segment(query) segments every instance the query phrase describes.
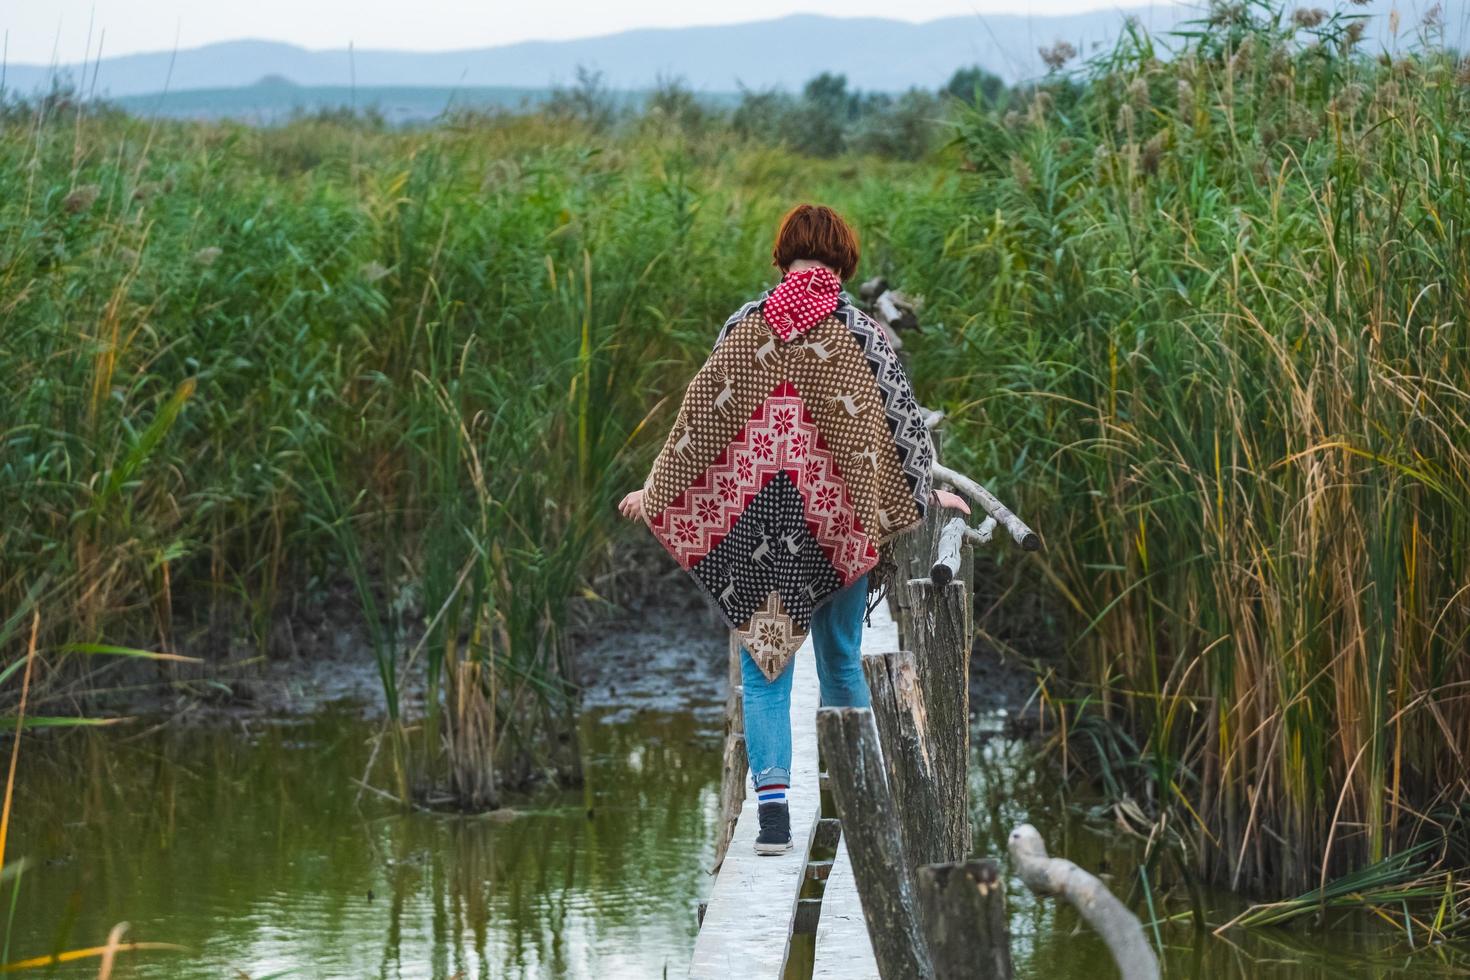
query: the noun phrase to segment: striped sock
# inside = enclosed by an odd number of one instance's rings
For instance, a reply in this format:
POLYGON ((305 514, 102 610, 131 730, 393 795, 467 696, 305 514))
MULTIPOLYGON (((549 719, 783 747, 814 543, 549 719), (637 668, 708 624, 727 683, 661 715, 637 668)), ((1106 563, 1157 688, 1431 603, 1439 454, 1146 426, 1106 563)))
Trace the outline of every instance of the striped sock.
POLYGON ((759 787, 756 791, 759 804, 777 802, 785 803, 787 786, 783 784, 771 784, 759 787))

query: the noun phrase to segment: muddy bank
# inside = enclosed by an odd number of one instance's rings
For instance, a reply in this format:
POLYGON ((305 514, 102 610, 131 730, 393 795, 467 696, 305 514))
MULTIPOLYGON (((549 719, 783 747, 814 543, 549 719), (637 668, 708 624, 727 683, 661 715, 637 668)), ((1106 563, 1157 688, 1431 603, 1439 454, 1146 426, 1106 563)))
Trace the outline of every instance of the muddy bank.
MULTIPOLYGON (((713 723, 722 718, 728 650, 726 628, 717 611, 681 569, 672 566, 660 550, 639 548, 634 552, 638 573, 620 576, 621 596, 616 611, 573 635, 588 707, 620 712, 619 717, 645 710, 688 710, 713 723)), ((982 729, 1026 735, 1039 726, 1041 706, 1036 696, 1038 676, 1061 666, 1061 617, 1036 590, 1023 589, 1021 562, 997 562, 993 555, 982 555, 976 565, 976 637, 970 661, 971 714, 982 729)))
POLYGON ((601 620, 573 631, 572 637, 583 691, 583 707, 608 710, 608 717, 620 720, 643 711, 689 711, 708 723, 717 724, 722 719, 728 650, 727 631, 720 617, 683 570, 674 565, 651 577, 647 588, 628 596, 601 620))
MULTIPOLYGON (((294 600, 271 628, 265 651, 238 632, 223 640, 217 627, 180 638, 180 652, 202 657, 201 665, 119 665, 95 674, 86 710, 101 714, 150 716, 182 724, 242 723, 311 715, 329 706, 377 719, 385 713, 381 682, 358 599, 348 584, 336 583, 309 600, 294 600)), ((591 582, 595 597, 571 601, 566 634, 584 708, 608 720, 625 721, 643 712, 691 712, 702 726, 718 727, 723 713, 728 634, 717 612, 690 578, 653 544, 640 538, 620 546, 608 572, 591 582)), ((1019 563, 999 564, 985 557, 977 564, 976 641, 971 663, 972 714, 988 729, 1029 730, 1036 720, 1035 676, 1055 665, 1060 645, 1050 610, 1015 582, 1019 563)), ((414 667, 400 672, 403 712, 409 719, 423 714, 425 693, 421 650, 414 667)), ((422 637, 422 620, 408 616, 399 638, 400 658, 408 657, 422 637)))
MULTIPOLYGON (((344 580, 282 605, 264 643, 253 640, 239 624, 212 624, 178 633, 176 652, 200 658, 197 664, 141 664, 129 661, 106 662, 88 676, 86 687, 69 693, 69 706, 80 713, 139 716, 181 724, 228 724, 312 716, 328 706, 372 719, 385 715, 383 686, 356 592, 344 580)), ((565 639, 571 650, 584 708, 619 721, 643 711, 692 712, 702 721, 717 724, 723 707, 726 642, 723 625, 689 577, 656 548, 637 542, 619 550, 611 571, 593 583, 600 598, 570 601, 565 639)), ((424 618, 415 611, 404 616, 397 640, 402 714, 409 719, 423 716, 425 706, 422 639, 424 618)), ((392 590, 381 588, 380 605, 386 606, 392 590)))

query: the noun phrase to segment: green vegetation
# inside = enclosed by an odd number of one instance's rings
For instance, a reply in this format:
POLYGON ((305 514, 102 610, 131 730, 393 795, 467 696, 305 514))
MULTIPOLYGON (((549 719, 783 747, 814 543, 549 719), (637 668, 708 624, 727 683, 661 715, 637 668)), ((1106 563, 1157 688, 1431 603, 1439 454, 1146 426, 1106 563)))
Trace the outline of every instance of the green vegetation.
POLYGON ((1011 97, 1000 78, 975 67, 957 70, 939 92, 915 88, 899 95, 849 88, 847 77, 825 72, 811 79, 796 96, 779 90, 742 90, 736 103, 728 107, 725 99, 697 95, 677 79, 664 79, 650 92, 635 97, 606 90, 600 73, 581 68, 574 86, 555 88, 540 110, 552 119, 572 121, 599 133, 624 133, 652 127, 662 131, 677 130, 690 139, 704 138, 712 132, 731 132, 754 145, 783 147, 805 156, 832 158, 845 154, 917 161, 932 152, 947 137, 946 121, 960 106, 997 105, 1011 97))
MULTIPOLYGON (((568 603, 605 561, 617 495, 640 482, 653 439, 639 434, 685 377, 728 307, 768 279, 768 234, 786 202, 802 194, 839 195, 851 164, 811 163, 728 136, 690 146, 652 121, 638 138, 605 143, 580 126, 534 118, 466 119, 421 133, 392 133, 333 120, 305 120, 277 129, 144 122, 51 100, 8 118, 0 145, 0 357, 9 379, 1 395, 0 607, 17 611, 0 642, 16 650, 25 609, 40 608, 48 679, 64 676, 67 644, 93 641, 224 654, 239 631, 269 656, 273 626, 347 575, 360 602, 386 693, 400 794, 441 784, 468 806, 494 804, 496 779, 517 783, 550 766, 575 770, 547 734, 567 730, 572 663, 561 638, 568 603), (427 678, 434 710, 415 741, 397 724, 409 670, 427 678)), ((896 165, 872 170, 860 184, 901 178, 896 165)))
MULTIPOLYGON (((1397 906, 1419 938, 1463 929, 1470 655, 1470 359, 1465 118, 1470 72, 1446 53, 1360 56, 1350 15, 1222 5, 1168 60, 1140 35, 1071 75, 1003 95, 970 78, 968 108, 946 97, 918 116, 951 115, 953 142, 912 163, 859 155, 860 104, 837 79, 816 79, 798 101, 752 94, 726 118, 667 90, 639 117, 608 122, 590 91, 530 118, 456 117, 427 132, 391 132, 343 118, 305 119, 274 129, 144 122, 51 100, 5 117, 0 142, 0 608, 14 610, 0 648, 21 650, 20 625, 38 608, 47 678, 67 677, 67 644, 95 642, 215 654, 236 626, 269 656, 273 625, 346 573, 357 591, 396 721, 406 678, 426 676, 436 709, 425 726, 393 728, 400 794, 441 784, 467 805, 494 803, 496 778, 519 781, 545 765, 576 766, 550 750, 570 708, 571 653, 561 641, 569 604, 608 566, 615 497, 638 483, 668 406, 728 310, 769 280, 767 245, 776 216, 796 199, 821 199, 850 214, 865 234, 865 268, 926 297, 925 331, 909 342, 920 391, 954 420, 953 451, 1044 534, 1048 547, 1021 571, 1071 613, 1069 675, 1048 682, 1068 761, 1081 757, 1186 874, 1273 896, 1300 894, 1367 867, 1376 900, 1397 906)), ((1297 908, 1341 904, 1337 890, 1297 908)))
POLYGON ((1166 61, 1146 36, 1133 36, 1071 80, 1055 76, 1012 110, 972 115, 959 134, 974 176, 959 210, 942 201, 909 211, 891 232, 891 278, 929 296, 929 319, 945 329, 921 350, 916 372, 959 421, 975 473, 994 478, 1048 540, 1040 572, 1074 614, 1067 747, 1157 820, 1143 830, 1184 850, 1190 870, 1231 887, 1278 896, 1308 891, 1423 840, 1434 844, 1389 877, 1431 885, 1430 915, 1411 926, 1420 939, 1466 923, 1467 704, 1470 687, 1470 350, 1470 202, 1464 121, 1470 104, 1468 64, 1435 49, 1376 58, 1355 52, 1362 27, 1349 15, 1248 4, 1217 7, 1166 61))

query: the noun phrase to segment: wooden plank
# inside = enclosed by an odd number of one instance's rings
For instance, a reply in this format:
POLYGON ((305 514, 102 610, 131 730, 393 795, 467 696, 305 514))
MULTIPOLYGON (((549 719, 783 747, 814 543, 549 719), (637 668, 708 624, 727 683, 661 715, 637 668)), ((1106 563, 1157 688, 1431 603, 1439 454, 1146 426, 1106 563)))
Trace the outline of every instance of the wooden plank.
POLYGON ((758 832, 758 803, 748 797, 741 807, 732 837, 712 890, 704 920, 696 940, 689 976, 697 978, 722 978, 734 976, 777 979, 783 974, 810 846, 819 815, 819 791, 815 724, 819 698, 813 651, 810 639, 796 653, 791 710, 793 741, 792 783, 788 793, 793 839, 793 851, 777 856, 757 856, 752 849, 758 832))
POLYGON ((816 935, 815 962, 812 980, 879 980, 879 975, 845 843, 840 841, 823 896, 822 908, 816 935))
POLYGON ((818 822, 812 844, 813 850, 817 850, 834 853, 840 836, 840 822, 831 817, 823 817, 818 822))
MULTIPOLYGON (((690 977, 721 977, 739 975, 777 980, 784 971, 791 932, 797 916, 800 886, 807 875, 808 853, 819 835, 819 786, 815 718, 820 695, 810 639, 797 653, 792 698, 793 758, 792 787, 787 793, 792 814, 793 852, 777 857, 759 857, 751 850, 758 830, 757 803, 752 799, 744 800, 705 911, 690 970, 690 977)), ((871 964, 875 963, 849 865, 845 882, 838 881, 838 904, 849 903, 856 912, 856 931, 844 940, 846 958, 871 964)), ((863 629, 862 652, 894 652, 900 648, 898 628, 887 603, 880 603, 863 629)), ((822 922, 834 887, 829 879, 823 899, 822 922)), ((875 964, 870 974, 832 974, 877 977, 875 964)))

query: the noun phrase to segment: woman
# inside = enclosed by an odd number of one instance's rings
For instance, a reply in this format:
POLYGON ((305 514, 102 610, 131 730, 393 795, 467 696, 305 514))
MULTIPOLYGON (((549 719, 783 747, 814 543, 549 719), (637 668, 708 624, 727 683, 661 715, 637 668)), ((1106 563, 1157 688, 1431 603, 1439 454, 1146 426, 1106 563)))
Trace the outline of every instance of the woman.
POLYGON ((644 519, 662 544, 714 600, 742 644, 745 738, 760 820, 755 852, 778 855, 793 848, 786 794, 790 784, 792 655, 810 633, 824 706, 869 706, 869 695, 860 663, 862 627, 870 582, 884 544, 920 524, 930 499, 968 513, 968 507, 953 494, 931 492, 932 443, 901 365, 879 326, 845 300, 841 283, 854 273, 860 255, 857 235, 830 207, 799 205, 786 215, 777 232, 772 261, 784 273, 781 283, 728 319, 708 360, 688 386, 678 417, 643 488, 628 494, 619 505, 625 517, 644 519))

